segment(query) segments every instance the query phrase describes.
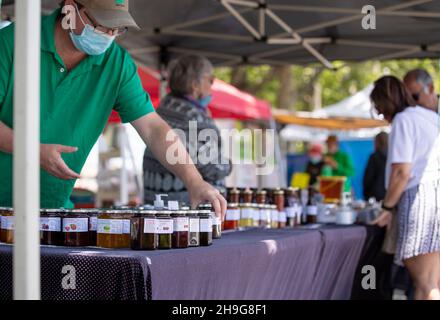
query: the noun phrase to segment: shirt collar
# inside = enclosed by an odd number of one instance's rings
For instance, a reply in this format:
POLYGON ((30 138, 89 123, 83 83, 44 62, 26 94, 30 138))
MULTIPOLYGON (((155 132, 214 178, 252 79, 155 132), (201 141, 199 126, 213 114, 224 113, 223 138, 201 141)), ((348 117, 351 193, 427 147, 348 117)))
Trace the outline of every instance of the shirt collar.
MULTIPOLYGON (((42 18, 42 35, 41 46, 42 50, 52 53, 56 56, 58 55, 55 45, 55 26, 57 21, 61 14, 61 7, 51 14, 42 18)), ((111 50, 111 46, 107 51, 107 52, 100 55, 96 56, 87 56, 88 64, 99 65, 103 63, 106 53, 111 50)), ((112 46, 116 44, 113 42, 112 46)))

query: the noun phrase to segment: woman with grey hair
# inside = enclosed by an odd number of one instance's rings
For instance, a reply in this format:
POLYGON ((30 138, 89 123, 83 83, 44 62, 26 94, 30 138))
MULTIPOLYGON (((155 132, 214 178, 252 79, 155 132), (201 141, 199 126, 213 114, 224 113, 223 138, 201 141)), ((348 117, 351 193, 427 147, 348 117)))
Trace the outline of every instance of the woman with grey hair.
MULTIPOLYGON (((224 178, 231 173, 231 163, 222 157, 220 132, 211 118, 207 109, 212 97, 211 88, 214 80, 212 64, 205 58, 195 55, 188 55, 171 62, 169 70, 169 81, 170 92, 161 102, 156 112, 180 135, 181 139, 186 145, 191 156, 203 178, 212 185, 218 188, 221 192, 224 191, 224 178), (199 139, 201 130, 210 132, 209 139, 199 139), (209 156, 209 161, 201 161, 197 156, 202 153, 209 156), (197 136, 190 132, 196 125, 197 136)), ((184 184, 180 180, 167 170, 156 160, 151 151, 147 149, 144 155, 144 199, 146 203, 151 203, 154 199, 156 194, 168 193, 168 200, 175 200, 189 204, 189 196, 184 184)))

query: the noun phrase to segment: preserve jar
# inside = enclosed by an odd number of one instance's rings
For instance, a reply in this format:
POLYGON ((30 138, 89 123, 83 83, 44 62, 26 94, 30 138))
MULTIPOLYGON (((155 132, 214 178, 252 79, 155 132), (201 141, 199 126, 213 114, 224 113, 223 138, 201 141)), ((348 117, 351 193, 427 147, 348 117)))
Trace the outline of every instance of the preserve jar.
POLYGON ((221 239, 222 231, 222 222, 220 217, 217 217, 215 213, 213 212, 211 212, 212 224, 212 235, 213 239, 221 239))
POLYGON ((136 212, 131 219, 131 248, 134 250, 153 250, 157 249, 158 242, 157 225, 156 211, 152 210, 141 210, 136 212))
POLYGON ((189 210, 188 209, 187 214, 189 221, 189 241, 188 245, 191 247, 196 247, 200 245, 200 221, 197 210, 189 210))
POLYGON ((13 244, 14 240, 14 234, 15 224, 13 210, 12 208, 0 208, 1 221, 0 238, 0 242, 11 244, 13 244))
POLYGON ((158 249, 172 249, 172 239, 174 223, 171 217, 171 213, 168 211, 158 211, 156 215, 157 219, 158 246, 158 249))
POLYGON ((228 202, 231 203, 239 203, 240 201, 240 193, 239 189, 235 188, 231 189, 230 189, 228 193, 228 202))
POLYGON ((270 228, 271 226, 271 216, 270 205, 266 204, 258 204, 259 212, 259 226, 263 228, 270 228))
POLYGON ((97 246, 97 233, 98 217, 100 213, 101 212, 97 209, 90 209, 88 210, 89 220, 89 246, 97 246))
POLYGON ((200 224, 200 246, 210 246, 212 243, 212 226, 211 211, 207 210, 200 210, 199 212, 200 224))
POLYGON ((276 205, 269 205, 270 214, 271 218, 271 227, 272 229, 276 229, 279 228, 279 213, 277 209, 276 205))
POLYGON ((62 226, 64 242, 64 246, 84 247, 89 245, 89 217, 86 210, 76 209, 78 210, 67 210, 62 217, 62 226))
POLYGON ((187 248, 189 243, 189 219, 185 211, 172 211, 171 216, 173 219, 173 225, 172 244, 172 248, 187 248))
POLYGON ((299 213, 300 201, 299 203, 298 189, 291 187, 290 187, 285 190, 285 208, 287 219, 287 226, 289 227, 293 227, 297 225, 297 220, 298 222, 297 214, 299 213))
POLYGON ((97 247, 116 249, 125 248, 130 248, 131 244, 131 219, 135 213, 130 210, 104 210, 99 213, 97 224, 97 247))
POLYGON ((65 211, 62 209, 40 209, 40 244, 45 245, 62 246, 64 243, 64 238, 62 230, 62 219, 65 211))
POLYGON ((247 188, 242 191, 242 202, 245 203, 252 203, 253 199, 253 191, 249 188, 247 188))
POLYGON ((253 225, 253 213, 252 204, 250 203, 242 203, 244 204, 240 204, 240 227, 252 227, 253 225))
POLYGON ((266 196, 267 192, 264 190, 258 190, 256 194, 256 203, 259 204, 265 204, 266 202, 266 196))
POLYGON ((237 203, 228 203, 227 208, 225 220, 223 229, 226 230, 236 230, 239 228, 240 214, 240 209, 237 203))

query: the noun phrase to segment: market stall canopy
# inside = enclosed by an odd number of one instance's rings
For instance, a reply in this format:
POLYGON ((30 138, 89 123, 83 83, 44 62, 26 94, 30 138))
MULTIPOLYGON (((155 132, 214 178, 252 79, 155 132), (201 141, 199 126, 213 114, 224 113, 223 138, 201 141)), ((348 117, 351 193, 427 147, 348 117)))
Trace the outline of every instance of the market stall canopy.
POLYGON ((273 110, 274 118, 279 122, 285 124, 292 124, 310 127, 327 129, 332 130, 352 130, 384 127, 389 124, 385 121, 381 120, 347 117, 334 117, 326 118, 314 117, 312 113, 308 113, 304 112, 298 113, 281 110, 273 110))
MULTIPOLYGON (((300 0, 130 0, 132 14, 143 30, 138 31, 132 30, 120 41, 133 55, 138 61, 156 68, 178 55, 185 53, 198 53, 207 56, 216 64, 231 65, 245 63, 278 65, 283 64, 320 62, 331 68, 330 61, 336 60, 357 61, 399 58, 423 58, 440 56, 440 40, 437 35, 440 25, 440 0, 349 0, 322 0, 318 1, 300 0), (376 28, 365 30, 362 26, 362 19, 374 7, 376 15, 376 28), (367 5, 372 5, 363 14, 362 9, 367 5)), ((44 9, 48 12, 59 5, 59 0, 43 0, 44 9)), ((12 0, 6 0, 5 4, 12 4, 12 0)))
MULTIPOLYGON (((243 92, 231 85, 217 79, 215 79, 212 89, 213 99, 209 107, 213 118, 218 119, 226 118, 240 120, 268 120, 272 118, 271 105, 267 102, 259 99, 247 93, 243 92)), ((138 71, 144 90, 148 92, 154 106, 157 107, 160 101, 161 79, 159 72, 146 67, 139 67, 138 71)), ((110 117, 110 123, 121 122, 117 112, 113 112, 110 117)))

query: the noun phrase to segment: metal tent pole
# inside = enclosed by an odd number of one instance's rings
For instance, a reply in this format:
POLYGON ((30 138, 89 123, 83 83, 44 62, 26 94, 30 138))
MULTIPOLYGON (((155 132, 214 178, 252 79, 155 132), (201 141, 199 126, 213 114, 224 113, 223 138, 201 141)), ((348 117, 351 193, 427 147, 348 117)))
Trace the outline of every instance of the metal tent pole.
POLYGON ((16 20, 15 31, 15 53, 14 106, 14 151, 13 158, 14 194, 13 198, 15 213, 15 241, 13 253, 13 269, 14 299, 25 300, 40 300, 40 241, 39 237, 40 173, 39 149, 40 145, 40 50, 41 0, 16 0, 15 5, 16 20))

